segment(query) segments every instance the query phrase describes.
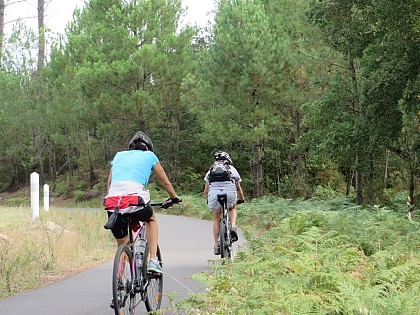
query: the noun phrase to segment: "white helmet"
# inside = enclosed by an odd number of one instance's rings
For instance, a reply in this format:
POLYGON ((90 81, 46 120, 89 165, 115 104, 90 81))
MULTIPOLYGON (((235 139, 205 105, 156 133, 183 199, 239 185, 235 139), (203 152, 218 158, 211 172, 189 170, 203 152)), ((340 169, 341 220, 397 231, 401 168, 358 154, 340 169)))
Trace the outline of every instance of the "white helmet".
POLYGON ((230 164, 233 164, 232 160, 227 152, 219 151, 215 153, 214 157, 216 161, 227 161, 229 165, 230 164))

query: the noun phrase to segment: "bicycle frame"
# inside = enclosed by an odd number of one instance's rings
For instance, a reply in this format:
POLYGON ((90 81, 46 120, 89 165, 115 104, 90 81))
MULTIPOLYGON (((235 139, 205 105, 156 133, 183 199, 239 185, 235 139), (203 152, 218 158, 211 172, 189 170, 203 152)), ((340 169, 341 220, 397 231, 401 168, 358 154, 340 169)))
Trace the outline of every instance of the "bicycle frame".
MULTIPOLYGON (((136 253, 135 246, 136 241, 144 240, 145 244, 147 244, 146 233, 146 224, 143 222, 139 222, 140 225, 136 232, 135 231, 133 236, 133 230, 130 221, 129 224, 129 240, 130 244, 129 246, 133 256, 132 255, 133 259, 131 261, 131 272, 133 276, 132 287, 133 292, 137 292, 141 293, 141 298, 144 302, 144 297, 145 289, 148 285, 147 276, 144 280, 144 276, 141 271, 136 266, 135 257, 136 253)), ((143 252, 143 261, 145 256, 146 252, 143 252)))
POLYGON ((142 266, 147 261, 146 256, 148 249, 148 245, 146 237, 146 226, 145 222, 139 222, 140 226, 137 231, 133 235, 133 230, 131 224, 129 228, 130 249, 132 253, 131 270, 133 277, 133 292, 141 294, 141 300, 144 301, 146 300, 147 286, 148 288, 150 278, 144 273, 142 271, 143 266, 137 268, 135 258, 136 253, 135 246, 136 241, 140 241, 143 240, 145 245, 142 255, 143 257, 142 266))
POLYGON ((232 258, 232 241, 230 232, 231 228, 231 224, 229 214, 229 210, 227 206, 227 194, 221 194, 217 196, 218 200, 221 205, 221 212, 222 210, 219 231, 220 252, 221 258, 232 258))
MULTIPOLYGON (((140 293, 141 301, 144 301, 145 297, 145 294, 148 283, 147 279, 144 279, 143 275, 140 270, 136 267, 135 258, 136 251, 135 250, 135 242, 143 237, 145 241, 146 226, 144 222, 139 222, 140 226, 137 231, 133 235, 133 231, 130 218, 128 222, 129 226, 129 248, 131 253, 130 266, 131 281, 130 282, 130 289, 128 293, 124 298, 123 304, 125 304, 128 298, 132 299, 135 297, 136 293, 140 293)), ((118 274, 121 274, 123 272, 124 264, 121 262, 118 268, 118 274)), ((134 306, 130 305, 130 307, 133 307, 133 313, 135 308, 140 302, 137 302, 134 306)), ((144 258, 145 253, 143 253, 144 258)))
MULTIPOLYGON (((147 312, 153 312, 159 309, 162 301, 163 291, 163 274, 159 272, 154 273, 148 271, 148 263, 151 256, 149 250, 149 245, 146 239, 146 223, 139 221, 139 228, 133 232, 132 222, 136 222, 127 216, 129 244, 122 244, 118 246, 117 251, 114 257, 112 284, 113 294, 113 299, 111 305, 117 315, 126 314, 134 315, 135 309, 140 302, 144 301, 147 312), (136 241, 144 241, 144 249, 140 249, 143 255, 141 266, 136 266, 136 241), (140 301, 136 303, 136 295, 140 294, 140 301)), ((118 205, 122 198, 121 196, 117 206, 111 205, 114 209, 114 213, 109 217, 108 222, 103 226, 107 229, 112 229, 116 224, 118 217, 118 205)), ((162 264, 162 259, 159 246, 157 243, 156 254, 161 268, 162 264)), ((150 203, 150 206, 154 206, 167 207, 167 201, 156 203, 150 203)), ((182 202, 180 198, 177 202, 182 202)))
MULTIPOLYGON (((113 291, 114 311, 118 314, 123 314, 123 309, 129 312, 127 314, 134 314, 136 308, 141 301, 144 301, 147 311, 154 311, 160 307, 162 295, 163 281, 162 275, 151 274, 147 272, 147 266, 149 249, 146 237, 146 224, 143 222, 139 222, 140 226, 136 231, 133 231, 132 224, 132 220, 128 217, 129 233, 129 245, 119 245, 114 260, 113 283, 113 291), (136 252, 135 243, 142 240, 144 241, 143 258, 142 265, 137 268, 135 258, 136 252), (137 294, 139 294, 140 300, 136 301, 137 294), (127 269, 129 263, 129 275, 127 269)), ((160 250, 158 246, 157 251, 158 258, 161 262, 160 250)))

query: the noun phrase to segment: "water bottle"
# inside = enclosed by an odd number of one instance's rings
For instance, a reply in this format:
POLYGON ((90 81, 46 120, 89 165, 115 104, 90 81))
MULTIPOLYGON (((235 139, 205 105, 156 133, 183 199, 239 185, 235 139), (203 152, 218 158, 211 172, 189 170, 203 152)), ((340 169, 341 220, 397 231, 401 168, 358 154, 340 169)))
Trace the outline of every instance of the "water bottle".
POLYGON ((136 244, 135 253, 135 260, 136 266, 137 268, 141 268, 142 266, 144 250, 145 250, 145 240, 143 239, 139 239, 136 244))

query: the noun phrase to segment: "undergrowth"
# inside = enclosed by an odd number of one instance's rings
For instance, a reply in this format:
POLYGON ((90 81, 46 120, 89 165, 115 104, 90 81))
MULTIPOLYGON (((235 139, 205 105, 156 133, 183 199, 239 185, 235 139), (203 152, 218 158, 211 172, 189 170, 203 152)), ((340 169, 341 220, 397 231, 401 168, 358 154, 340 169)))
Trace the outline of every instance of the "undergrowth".
POLYGON ((420 314, 420 301, 417 296, 420 291, 420 245, 419 224, 405 219, 401 212, 379 207, 362 208, 343 198, 326 201, 315 200, 294 202, 280 199, 263 198, 241 206, 238 210, 238 220, 245 230, 248 241, 247 247, 239 252, 235 262, 215 265, 213 273, 197 274, 193 277, 207 286, 207 292, 193 295, 178 304, 177 308, 189 314, 325 314, 368 314, 393 315, 420 314))

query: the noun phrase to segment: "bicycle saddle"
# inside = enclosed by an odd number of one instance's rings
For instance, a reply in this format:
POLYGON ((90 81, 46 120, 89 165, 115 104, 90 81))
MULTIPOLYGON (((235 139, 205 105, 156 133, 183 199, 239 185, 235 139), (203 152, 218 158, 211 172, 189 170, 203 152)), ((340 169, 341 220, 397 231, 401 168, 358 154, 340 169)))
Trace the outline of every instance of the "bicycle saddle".
POLYGON ((222 203, 223 201, 224 203, 227 202, 227 194, 218 194, 217 197, 218 201, 222 203))

